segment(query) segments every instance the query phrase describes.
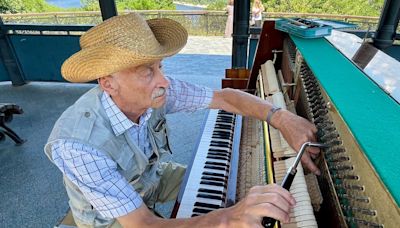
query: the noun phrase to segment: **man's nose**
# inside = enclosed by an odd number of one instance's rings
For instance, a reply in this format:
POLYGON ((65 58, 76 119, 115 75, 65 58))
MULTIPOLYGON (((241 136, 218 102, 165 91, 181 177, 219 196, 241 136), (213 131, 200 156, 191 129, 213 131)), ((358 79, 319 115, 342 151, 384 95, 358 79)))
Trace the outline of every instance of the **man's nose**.
POLYGON ((164 74, 161 70, 158 71, 159 77, 159 86, 161 87, 168 88, 169 84, 169 79, 168 81, 164 74))

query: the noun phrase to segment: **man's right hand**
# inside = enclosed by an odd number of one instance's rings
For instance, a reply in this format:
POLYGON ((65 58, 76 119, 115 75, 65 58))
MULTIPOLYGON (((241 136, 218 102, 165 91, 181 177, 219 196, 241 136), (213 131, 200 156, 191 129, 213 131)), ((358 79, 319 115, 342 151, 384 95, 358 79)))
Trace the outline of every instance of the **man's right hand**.
POLYGON ((144 204, 137 209, 121 217, 117 218, 119 223, 125 228, 158 227, 156 228, 175 227, 186 227, 184 228, 203 227, 262 227, 261 223, 263 217, 271 217, 282 222, 289 222, 289 216, 290 210, 295 204, 295 200, 289 192, 276 184, 261 186, 256 186, 251 188, 247 196, 232 207, 216 210, 205 215, 182 219, 163 219, 154 215, 144 204))
POLYGON ((290 210, 295 204, 295 200, 291 194, 287 190, 276 184, 270 184, 272 185, 260 186, 256 186, 251 188, 247 196, 235 205, 230 208, 226 209, 228 214, 228 227, 262 227, 261 222, 263 217, 271 217, 285 223, 289 222, 289 216, 290 210))

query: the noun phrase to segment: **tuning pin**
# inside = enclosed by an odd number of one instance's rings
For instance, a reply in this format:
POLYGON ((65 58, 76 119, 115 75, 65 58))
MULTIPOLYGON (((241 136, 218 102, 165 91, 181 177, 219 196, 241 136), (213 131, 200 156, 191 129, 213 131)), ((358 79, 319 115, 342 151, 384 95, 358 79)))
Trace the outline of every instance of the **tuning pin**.
POLYGON ((369 203, 370 201, 369 197, 356 195, 352 195, 347 193, 338 193, 338 196, 341 198, 345 198, 349 199, 362 203, 369 203))
POLYGON ((354 184, 335 184, 339 187, 349 190, 360 191, 364 191, 365 187, 360 185, 354 184))
POLYGON ((337 173, 333 173, 332 176, 333 177, 337 179, 342 179, 353 180, 357 180, 361 179, 358 177, 360 176, 347 174, 337 173))
POLYGON ((376 210, 367 209, 365 208, 354 207, 347 205, 342 205, 344 204, 340 205, 346 210, 350 210, 354 212, 360 213, 366 215, 372 216, 376 216, 376 210))
POLYGON ((321 136, 321 140, 326 141, 339 138, 339 134, 336 132, 332 132, 328 134, 325 134, 322 138, 321 136))
POLYGON ((336 147, 338 148, 331 148, 328 152, 333 154, 337 154, 344 153, 347 151, 345 149, 341 147, 336 147))
POLYGON ((359 227, 360 225, 364 227, 377 228, 381 228, 385 227, 381 224, 379 224, 371 222, 361 219, 360 219, 353 217, 346 217, 346 220, 349 222, 356 223, 359 227))
POLYGON ((329 167, 331 168, 329 169, 333 169, 339 171, 344 171, 353 170, 354 168, 353 166, 349 165, 334 165, 329 167))

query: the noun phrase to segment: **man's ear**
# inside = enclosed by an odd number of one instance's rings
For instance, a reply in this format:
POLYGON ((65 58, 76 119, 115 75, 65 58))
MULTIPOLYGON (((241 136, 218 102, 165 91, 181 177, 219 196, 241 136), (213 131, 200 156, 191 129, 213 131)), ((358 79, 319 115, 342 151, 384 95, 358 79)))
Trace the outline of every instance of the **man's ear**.
POLYGON ((110 75, 98 79, 98 83, 102 89, 108 93, 108 94, 112 96, 116 93, 118 86, 116 82, 112 76, 110 75))

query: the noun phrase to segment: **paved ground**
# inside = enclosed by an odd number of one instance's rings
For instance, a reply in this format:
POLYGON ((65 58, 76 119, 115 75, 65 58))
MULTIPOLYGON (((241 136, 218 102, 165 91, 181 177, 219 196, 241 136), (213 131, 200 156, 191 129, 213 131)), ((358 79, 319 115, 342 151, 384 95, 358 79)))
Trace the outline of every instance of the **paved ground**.
MULTIPOLYGON (((54 165, 50 163, 43 153, 43 147, 54 123, 63 110, 70 105, 82 94, 94 86, 89 84, 80 84, 35 82, 19 87, 14 87, 8 82, 0 82, 0 102, 12 102, 21 105, 25 111, 24 115, 16 116, 10 126, 16 130, 27 142, 21 146, 15 146, 10 139, 0 143, 0 227, 51 227, 61 218, 68 208, 67 197, 61 181, 61 174, 54 165)), ((231 40, 217 37, 190 37, 187 45, 181 53, 164 61, 164 70, 167 75, 180 79, 214 88, 220 88, 221 79, 224 75, 224 70, 230 67, 231 61, 231 40)), ((197 142, 205 115, 205 110, 194 113, 180 113, 169 116, 168 121, 172 129, 170 137, 175 160, 186 164, 190 159, 197 142)), ((168 204, 159 207, 164 215, 168 215, 172 204, 168 204)))

